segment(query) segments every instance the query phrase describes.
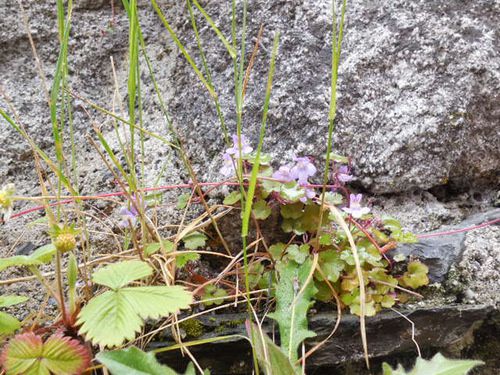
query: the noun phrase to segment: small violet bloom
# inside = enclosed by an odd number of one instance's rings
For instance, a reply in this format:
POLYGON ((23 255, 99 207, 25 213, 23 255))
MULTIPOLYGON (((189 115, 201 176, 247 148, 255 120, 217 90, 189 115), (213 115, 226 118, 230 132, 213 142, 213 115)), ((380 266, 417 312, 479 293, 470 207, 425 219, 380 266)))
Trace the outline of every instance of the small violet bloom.
POLYGON ((295 179, 301 184, 308 184, 307 180, 315 174, 317 170, 308 157, 295 157, 294 160, 297 164, 291 168, 290 173, 294 180, 295 179))
POLYGON ((222 155, 223 161, 223 165, 221 169, 220 168, 220 172, 223 176, 228 177, 234 174, 235 170, 235 164, 232 157, 229 154, 225 153, 222 155))
MULTIPOLYGON (((238 140, 238 135, 232 135, 233 142, 233 146, 227 149, 226 152, 222 155, 223 161, 223 165, 219 172, 224 176, 229 177, 235 173, 235 164, 233 159, 238 159, 240 156, 238 140)), ((244 157, 249 155, 253 150, 245 136, 241 134, 241 156, 244 157)))
MULTIPOLYGON (((239 146, 238 140, 238 136, 235 134, 232 135, 233 143, 233 147, 230 148, 226 150, 226 154, 231 155, 236 158, 239 158, 240 154, 238 146, 239 146)), ((249 154, 253 151, 253 148, 250 146, 248 141, 244 135, 241 135, 241 152, 242 156, 245 156, 249 154)))
POLYGON ((285 182, 290 182, 294 180, 294 178, 291 173, 291 166, 289 165, 283 165, 285 166, 280 166, 279 170, 273 173, 272 177, 278 180, 285 182))
POLYGON ((300 197, 300 201, 304 203, 307 202, 308 199, 311 199, 315 197, 316 195, 314 189, 304 187, 305 191, 305 196, 301 198, 300 197))
POLYGON ((350 194, 350 203, 348 208, 344 206, 343 211, 344 211, 350 214, 354 218, 360 218, 364 215, 369 213, 370 209, 367 207, 361 207, 360 203, 362 198, 362 194, 350 194))
POLYGON ((340 182, 345 183, 349 182, 353 180, 353 176, 349 174, 349 168, 346 166, 340 166, 338 170, 337 177, 340 182))
MULTIPOLYGON (((122 206, 120 209, 119 213, 122 219, 119 224, 119 227, 124 228, 129 227, 129 223, 130 225, 135 226, 137 222, 137 218, 139 214, 137 210, 133 204, 130 204, 130 208, 126 206, 122 206)), ((131 198, 131 200, 133 200, 137 206, 141 206, 141 200, 137 198, 134 194, 131 198)))

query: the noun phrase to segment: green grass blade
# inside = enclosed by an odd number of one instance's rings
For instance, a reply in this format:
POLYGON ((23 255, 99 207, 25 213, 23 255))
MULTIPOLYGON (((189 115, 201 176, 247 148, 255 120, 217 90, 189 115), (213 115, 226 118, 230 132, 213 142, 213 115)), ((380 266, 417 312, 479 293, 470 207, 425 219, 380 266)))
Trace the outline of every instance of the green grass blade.
POLYGON ((178 38, 176 34, 166 19, 163 13, 157 4, 156 0, 151 0, 152 5, 162 22, 177 46, 185 58, 191 66, 197 76, 207 89, 212 97, 216 97, 217 96, 214 90, 211 85, 210 85, 196 65, 194 61, 178 38))
POLYGON ((260 128, 259 141, 253 166, 245 206, 242 225, 242 236, 244 237, 248 236, 250 216, 252 210, 253 200, 257 183, 257 178, 260 166, 260 157, 265 134, 270 98, 271 96, 272 84, 275 68, 275 61, 279 44, 279 32, 275 36, 274 40, 269 73, 266 89, 266 93, 264 105, 262 122, 260 128))
POLYGON ((224 36, 222 33, 217 27, 214 22, 211 18, 201 6, 198 2, 197 0, 192 0, 194 4, 202 14, 221 41, 224 45, 228 51, 228 52, 233 59, 237 57, 236 51, 226 38, 224 36))

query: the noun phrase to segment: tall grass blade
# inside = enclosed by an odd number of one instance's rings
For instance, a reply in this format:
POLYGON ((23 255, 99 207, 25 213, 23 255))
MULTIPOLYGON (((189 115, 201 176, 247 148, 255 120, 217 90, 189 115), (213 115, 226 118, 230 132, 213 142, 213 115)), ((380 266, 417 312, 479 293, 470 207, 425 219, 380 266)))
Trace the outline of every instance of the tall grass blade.
POLYGON ((211 18, 201 6, 198 2, 197 0, 192 0, 194 4, 202 14, 205 18, 218 37, 224 45, 233 59, 237 57, 237 55, 236 51, 226 38, 224 36, 222 33, 217 27, 214 22, 211 18))

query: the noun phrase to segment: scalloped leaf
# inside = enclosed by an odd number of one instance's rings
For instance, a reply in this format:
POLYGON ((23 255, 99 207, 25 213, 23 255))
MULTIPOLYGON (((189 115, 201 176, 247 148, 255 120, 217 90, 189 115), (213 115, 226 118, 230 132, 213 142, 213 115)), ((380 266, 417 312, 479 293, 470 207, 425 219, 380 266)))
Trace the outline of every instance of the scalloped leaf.
POLYGON ((114 347, 120 345, 126 340, 132 340, 142 327, 146 318, 154 319, 168 315, 184 308, 188 308, 193 299, 191 293, 179 286, 146 286, 144 287, 129 287, 108 291, 91 299, 78 316, 77 325, 81 325, 79 332, 94 343, 108 347, 114 347))
POLYGON ((267 204, 267 202, 263 200, 258 200, 260 201, 255 202, 253 206, 252 211, 254 215, 257 220, 264 220, 268 218, 271 214, 272 210, 271 209, 267 204))
POLYGON ((106 286, 112 289, 118 289, 128 284, 133 281, 141 279, 151 275, 153 272, 152 268, 145 262, 134 260, 130 260, 108 265, 94 272, 92 279, 95 283, 106 286))
POLYGON ((86 348, 78 341, 58 334, 49 337, 44 343, 41 337, 31 332, 15 336, 8 344, 2 353, 1 362, 9 375, 43 375, 47 374, 66 375, 81 374, 88 366, 90 362, 90 354, 86 348))
POLYGON ((97 354, 96 358, 109 369, 113 375, 178 375, 175 371, 168 367, 160 364, 153 353, 147 353, 134 346, 127 349, 105 352, 101 352, 97 354))
POLYGON ((232 205, 238 202, 240 202, 241 198, 241 192, 237 191, 233 191, 224 198, 223 203, 223 204, 228 205, 232 205))
POLYGON ((448 359, 438 353, 430 360, 426 360, 419 357, 416 362, 415 367, 407 373, 400 364, 397 369, 392 369, 387 363, 383 363, 383 375, 430 375, 428 374, 437 375, 466 375, 472 368, 485 363, 477 360, 458 360, 448 359))

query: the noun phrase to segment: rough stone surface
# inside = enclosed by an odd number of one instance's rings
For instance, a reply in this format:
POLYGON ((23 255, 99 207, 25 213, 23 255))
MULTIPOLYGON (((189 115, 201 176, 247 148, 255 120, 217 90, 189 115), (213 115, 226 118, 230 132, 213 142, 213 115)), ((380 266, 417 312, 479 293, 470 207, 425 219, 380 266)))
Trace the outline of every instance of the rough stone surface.
MULTIPOLYGON (((340 75, 338 124, 335 144, 343 153, 352 156, 362 186, 374 192, 399 192, 416 188, 425 189, 451 182, 459 185, 484 184, 491 186, 496 183, 500 157, 499 114, 499 53, 497 20, 500 13, 498 3, 481 0, 466 8, 459 0, 439 3, 398 1, 355 2, 350 5, 340 75)), ((273 32, 282 31, 266 148, 278 157, 289 158, 294 152, 319 156, 324 152, 329 93, 329 3, 313 1, 250 1, 248 50, 250 54, 258 27, 262 23, 266 26, 261 51, 252 73, 245 105, 245 132, 255 141, 260 117, 273 32)), ((141 8, 141 22, 158 82, 180 132, 187 143, 191 157, 202 177, 214 178, 220 165, 217 157, 224 147, 212 100, 170 40, 147 1, 141 8)), ((127 61, 127 20, 122 8, 116 5, 113 13, 107 1, 79 1, 75 10, 70 50, 71 85, 74 91, 99 104, 111 107, 114 86, 109 56, 114 57, 121 97, 125 97, 127 61)), ((30 133, 44 147, 51 145, 48 113, 18 5, 15 0, 7 0, 0 5, 0 14, 4 21, 0 27, 0 71, 3 87, 30 133)), ((199 18, 200 33, 228 127, 234 131, 234 113, 231 59, 204 19, 199 18)), ((50 80, 57 55, 57 28, 53 3, 32 1, 26 11, 46 76, 50 80)), ((18 174, 30 166, 30 155, 23 143, 4 141, 13 138, 12 131, 2 132, 1 177, 23 183, 26 188, 34 188, 35 178, 25 179, 18 174)), ((199 58, 184 2, 169 4, 160 2, 166 15, 197 62, 199 58)), ((103 187, 106 177, 99 166, 100 162, 89 146, 81 143, 82 180, 91 181, 89 189, 103 187)), ((156 132, 164 129, 149 78, 144 70, 145 119, 148 128, 156 132)), ((206 9, 226 35, 230 35, 229 6, 224 0, 206 3, 206 9)), ((148 156, 149 176, 156 176, 169 152, 149 139, 146 145, 160 150, 148 156)), ((76 100, 75 127, 80 138, 87 132, 92 121, 103 122, 93 111, 91 120, 76 100)), ((185 177, 181 166, 171 162, 167 180, 185 177)))
MULTIPOLYGON (((499 3, 483 0, 466 5, 460 0, 441 2, 394 0, 366 0, 350 3, 340 72, 338 113, 335 137, 336 150, 351 157, 358 177, 354 187, 373 195, 375 209, 399 217, 409 228, 420 232, 435 230, 444 224, 456 224, 470 214, 491 207, 498 189, 500 157, 500 88, 499 3)), ((289 161, 294 153, 315 156, 319 167, 325 149, 329 93, 330 49, 330 3, 313 0, 250 0, 247 58, 251 51, 261 22, 265 27, 262 45, 249 82, 244 113, 244 132, 255 142, 260 121, 273 34, 281 30, 280 53, 277 62, 265 146, 277 161, 289 161)), ((225 147, 213 102, 169 37, 148 1, 140 1, 141 24, 158 85, 201 181, 219 179, 220 155, 225 147)), ((75 0, 69 55, 70 86, 73 92, 122 115, 127 86, 128 20, 122 7, 107 0, 75 0), (111 57, 116 71, 116 83, 113 74, 111 57)), ((25 127, 36 143, 53 157, 51 128, 46 99, 17 0, 3 0, 0 5, 0 106, 25 127)), ((457 267, 460 282, 465 284, 463 301, 488 304, 497 303, 498 238, 497 227, 452 239, 428 242, 424 253, 433 250, 439 278, 465 247, 464 256, 457 267), (446 262, 438 258, 445 244, 451 251, 445 254, 446 262)), ((120 158, 112 121, 90 108, 83 100, 75 99, 73 112, 81 193, 92 194, 116 189, 112 177, 86 138, 98 124, 120 158)), ((0 184, 14 181, 20 194, 37 195, 39 191, 32 155, 26 143, 0 118, 0 184)), ((55 2, 30 0, 22 3, 49 87, 59 51, 55 2)), ((202 17, 197 13, 201 36, 227 126, 233 133, 235 124, 231 58, 202 17)), ((462 308, 437 308, 435 312, 413 313, 425 343, 430 333, 442 332, 441 323, 454 324, 437 339, 444 347, 483 319, 488 309, 469 305, 462 308)), ((152 185, 163 170, 167 171, 158 183, 172 184, 187 181, 188 177, 173 151, 154 138, 146 137, 146 185, 152 185)), ((33 215, 0 227, 0 249, 2 257, 29 250, 24 244, 43 245, 46 240, 37 226, 24 226, 38 216, 33 215)), ((198 65, 202 66, 184 1, 157 1, 198 65)), ((169 138, 145 67, 143 63, 144 126, 169 138)), ((114 206, 104 202, 89 202, 87 206, 99 219, 100 231, 93 236, 98 251, 105 252, 106 234, 112 231, 114 206)), ((230 36, 230 8, 226 0, 201 1, 225 35, 230 36)), ((395 326, 407 340, 403 344, 389 335, 386 350, 400 345, 411 351, 406 320, 372 320, 373 335, 377 335, 376 326, 392 333, 395 326)), ((37 291, 38 284, 30 282, 2 287, 2 292, 19 293, 28 290, 37 291)), ((171 203, 178 192, 167 194, 161 212, 175 221, 171 203)), ((42 295, 36 292, 31 306, 22 306, 24 313, 46 305, 42 295)), ((346 338, 356 339, 357 323, 346 321, 346 338)), ((28 276, 24 270, 11 270, 0 275, 2 279, 28 276)), ((326 361, 344 343, 337 340, 323 355, 326 361)), ((374 343, 379 357, 390 353, 374 343)), ((17 202, 16 211, 28 207, 27 203, 17 202)), ((353 348, 350 355, 359 357, 360 347, 353 348)), ((241 361, 233 363, 236 371, 241 361)))
MULTIPOLYGON (((429 275, 432 282, 440 282, 445 279, 451 266, 461 257, 466 248, 468 253, 464 255, 461 264, 468 265, 464 267, 471 267, 470 258, 481 256, 483 261, 474 266, 477 273, 481 268, 485 273, 487 268, 490 275, 484 276, 492 282, 496 282, 497 290, 500 285, 498 281, 500 275, 498 269, 491 262, 495 257, 495 253, 500 247, 500 238, 495 235, 496 228, 490 228, 488 232, 484 232, 475 237, 471 234, 466 243, 466 232, 456 233, 445 235, 420 239, 419 243, 413 244, 401 244, 392 254, 402 254, 408 257, 415 257, 422 260, 425 264, 429 266, 429 275), (492 277, 492 272, 496 277, 492 277)), ((459 230, 488 222, 500 218, 500 209, 496 209, 488 212, 474 215, 457 226, 450 226, 441 228, 438 232, 445 232, 459 230)), ((477 283, 480 284, 485 280, 481 277, 477 277, 477 283)), ((467 272, 473 272, 469 268, 467 272)), ((425 235, 432 235, 432 232, 425 235)))
POLYGON ((455 270, 459 273, 461 282, 462 280, 467 288, 464 291, 464 300, 473 303, 478 303, 492 305, 500 308, 500 226, 493 226, 480 229, 476 232, 467 234, 465 241, 465 246, 461 261, 457 265, 455 270))

